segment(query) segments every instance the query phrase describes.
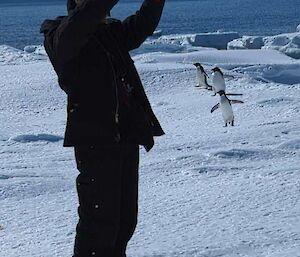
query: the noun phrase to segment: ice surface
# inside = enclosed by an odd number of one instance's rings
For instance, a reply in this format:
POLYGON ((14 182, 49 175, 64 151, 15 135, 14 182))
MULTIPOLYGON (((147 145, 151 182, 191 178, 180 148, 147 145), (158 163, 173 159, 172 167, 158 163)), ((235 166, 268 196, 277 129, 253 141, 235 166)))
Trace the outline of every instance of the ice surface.
MULTIPOLYGON (((186 53, 171 54, 163 53, 142 54, 134 57, 135 61, 142 66, 146 65, 149 68, 156 70, 159 63, 161 69, 170 69, 170 67, 174 68, 179 66, 188 68, 192 64, 196 62, 212 66, 219 66, 223 68, 230 69, 235 72, 242 73, 247 75, 254 79, 266 82, 275 82, 292 85, 300 83, 300 62, 296 61, 277 51, 273 50, 204 50, 206 51, 201 51, 186 53)), ((239 76, 238 74, 234 74, 234 76, 239 76)))
MULTIPOLYGON (((139 219, 138 227, 128 247, 128 257, 242 257, 298 257, 300 249, 300 203, 299 199, 300 177, 300 137, 299 103, 300 97, 299 62, 275 50, 245 50, 223 51, 202 49, 201 51, 174 53, 156 53, 138 54, 134 58, 154 110, 166 132, 166 136, 156 139, 156 147, 149 153, 141 150, 140 174, 139 219), (211 92, 194 88, 196 71, 192 63, 197 61, 203 64, 208 73, 214 65, 219 65, 224 72, 228 92, 239 92, 245 95, 231 98, 243 100, 246 104, 233 106, 237 126, 224 128, 221 112, 210 113, 211 107, 218 102, 218 97, 211 97, 211 92)), ((75 188, 76 168, 73 149, 61 147, 66 119, 66 97, 57 84, 57 79, 49 61, 35 59, 28 53, 7 47, 0 54, 4 60, 0 66, 0 218, 0 256, 15 257, 54 257, 71 256, 77 219, 77 198, 75 188), (27 54, 30 61, 25 61, 27 54)))

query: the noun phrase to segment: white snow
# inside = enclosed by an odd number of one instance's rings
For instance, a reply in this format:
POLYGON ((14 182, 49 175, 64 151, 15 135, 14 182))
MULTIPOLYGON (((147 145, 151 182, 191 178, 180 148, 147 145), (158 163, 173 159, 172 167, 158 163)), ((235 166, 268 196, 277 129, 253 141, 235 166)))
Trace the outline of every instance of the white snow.
MULTIPOLYGON (((300 118, 300 82, 299 78, 300 62, 274 50, 240 50, 228 51, 206 50, 193 52, 168 54, 156 53, 136 55, 134 59, 153 107, 166 132, 166 136, 156 139, 156 147, 149 153, 141 149, 140 177, 140 203, 138 227, 128 247, 129 257, 271 257, 299 257, 300 249, 300 118), (212 67, 219 64, 226 76, 227 91, 242 93, 245 95, 231 98, 243 100, 245 104, 233 105, 236 126, 224 128, 220 110, 210 114, 210 108, 219 101, 210 92, 194 88, 196 71, 193 65, 195 61, 202 63, 209 74, 212 67)), ((54 257, 71 256, 77 219, 77 199, 75 187, 76 170, 72 148, 62 148, 62 140, 66 119, 65 96, 57 84, 57 79, 49 61, 35 59, 35 55, 2 46, 0 53, 1 58, 0 73, 0 243, 0 256, 15 257, 54 257)))
POLYGON ((39 47, 36 48, 37 52, 28 52, 24 51, 5 45, 0 45, 0 65, 13 64, 24 63, 33 62, 37 60, 45 60, 48 58, 41 52, 43 52, 46 51, 41 48, 37 49, 39 47))

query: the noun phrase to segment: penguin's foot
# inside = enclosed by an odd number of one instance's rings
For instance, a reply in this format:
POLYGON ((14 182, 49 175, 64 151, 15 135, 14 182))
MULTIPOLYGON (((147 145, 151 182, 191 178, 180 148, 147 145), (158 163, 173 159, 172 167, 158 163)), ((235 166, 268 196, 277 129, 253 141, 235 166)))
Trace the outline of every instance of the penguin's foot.
POLYGON ((207 89, 207 87, 200 85, 197 85, 193 86, 199 89, 207 89))

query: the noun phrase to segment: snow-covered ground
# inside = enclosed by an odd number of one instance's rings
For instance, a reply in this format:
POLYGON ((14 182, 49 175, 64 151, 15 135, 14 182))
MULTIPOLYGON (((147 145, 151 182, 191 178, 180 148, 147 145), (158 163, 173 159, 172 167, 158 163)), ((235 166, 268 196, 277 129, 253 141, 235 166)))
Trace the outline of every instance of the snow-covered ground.
MULTIPOLYGON (((152 105, 166 132, 165 136, 157 139, 155 148, 148 154, 141 148, 140 181, 140 199, 139 222, 136 232, 128 248, 128 257, 300 257, 300 62, 273 50, 218 51, 207 50, 167 54, 154 53, 137 55, 134 58, 152 105), (208 72, 215 65, 220 65, 225 72, 228 91, 245 94, 234 98, 243 100, 246 104, 233 106, 236 119, 236 126, 225 128, 220 111, 210 113, 210 108, 218 102, 218 97, 212 97, 210 92, 195 88, 196 73, 192 63, 197 62, 203 63, 208 72)), ((49 61, 33 57, 32 49, 25 54, 10 48, 2 49, 0 64, 0 250, 0 256, 15 257, 54 257, 71 256, 75 232, 77 200, 75 185, 76 171, 72 149, 61 147, 66 117, 65 106, 65 96, 59 88, 49 61)))

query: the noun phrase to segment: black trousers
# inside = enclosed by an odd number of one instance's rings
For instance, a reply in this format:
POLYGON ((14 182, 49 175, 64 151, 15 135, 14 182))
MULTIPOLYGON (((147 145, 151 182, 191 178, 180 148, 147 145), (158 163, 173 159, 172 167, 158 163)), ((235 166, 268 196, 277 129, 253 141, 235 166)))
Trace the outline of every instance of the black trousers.
POLYGON ((75 156, 78 170, 80 172, 76 180, 77 191, 79 202, 78 212, 79 216, 79 221, 76 228, 76 233, 74 249, 74 257, 87 257, 91 256, 104 257, 126 257, 126 247, 133 234, 137 224, 138 202, 138 179, 139 147, 137 144, 127 143, 120 143, 120 146, 108 147, 75 147, 75 156))

